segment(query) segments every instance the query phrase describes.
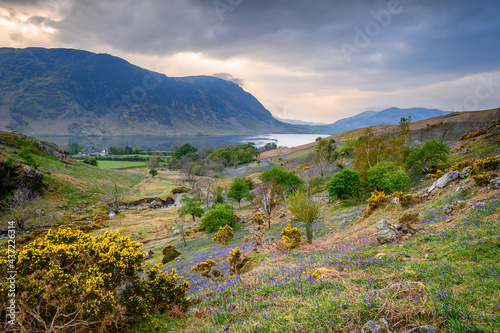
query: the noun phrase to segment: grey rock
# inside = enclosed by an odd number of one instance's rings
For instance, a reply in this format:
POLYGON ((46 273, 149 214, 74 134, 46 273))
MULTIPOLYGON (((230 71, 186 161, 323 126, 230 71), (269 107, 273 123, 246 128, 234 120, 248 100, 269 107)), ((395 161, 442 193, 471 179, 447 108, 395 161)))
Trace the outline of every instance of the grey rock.
POLYGON ((132 235, 131 236, 131 237, 136 238, 142 237, 142 234, 140 233, 136 233, 132 235))
POLYGON ((500 187, 500 177, 499 177, 497 178, 496 178, 490 181, 489 186, 490 189, 493 188, 495 189, 500 187))
POLYGON ((151 257, 154 253, 152 250, 151 250, 144 252, 145 254, 144 260, 150 259, 151 257))
POLYGON ((393 204, 398 204, 399 203, 399 199, 400 198, 396 197, 392 199, 390 203, 393 204))
POLYGON ((437 329, 430 325, 425 325, 427 326, 423 326, 415 328, 402 332, 403 333, 438 333, 437 329))
POLYGON ((447 204, 443 209, 445 215, 449 215, 453 213, 454 209, 454 206, 451 204, 447 204))
POLYGON ((202 313, 200 312, 202 311, 197 308, 193 308, 189 309, 187 314, 190 316, 197 315, 195 314, 202 313))
POLYGON ((376 226, 378 232, 377 236, 377 240, 380 244, 384 244, 393 241, 397 238, 398 235, 400 235, 399 231, 401 228, 399 224, 394 224, 390 222, 383 220, 379 222, 378 222, 376 226))
POLYGON ((447 173, 443 176, 434 182, 432 186, 427 190, 429 193, 433 191, 437 188, 443 188, 453 181, 460 178, 461 173, 457 171, 453 171, 447 173))
POLYGON ((378 333, 382 330, 383 333, 393 333, 389 330, 389 326, 387 321, 383 318, 376 322, 372 321, 368 321, 362 328, 352 332, 353 333, 378 333))
POLYGON ((108 215, 109 217, 113 217, 116 216, 116 213, 112 211, 110 211, 108 215))

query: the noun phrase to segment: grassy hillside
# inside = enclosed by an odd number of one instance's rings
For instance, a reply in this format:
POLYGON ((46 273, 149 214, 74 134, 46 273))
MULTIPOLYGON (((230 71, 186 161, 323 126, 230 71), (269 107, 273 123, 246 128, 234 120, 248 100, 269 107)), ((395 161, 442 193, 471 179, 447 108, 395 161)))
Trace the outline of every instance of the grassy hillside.
MULTIPOLYGON (((141 250, 154 252, 146 262, 151 266, 162 262, 162 248, 169 243, 176 246, 182 255, 160 269, 170 272, 173 268, 189 282, 189 309, 176 308, 164 315, 155 315, 122 328, 121 332, 351 332, 360 328, 369 320, 387 319, 393 333, 425 325, 433 325, 440 332, 500 332, 500 265, 498 259, 500 248, 500 189, 477 183, 472 176, 482 175, 488 181, 498 177, 499 169, 497 165, 429 193, 427 189, 435 181, 421 174, 412 174, 411 183, 406 189, 407 194, 415 195, 413 202, 407 207, 396 201, 382 203, 370 214, 366 214, 368 189, 360 197, 341 200, 334 199, 320 204, 320 217, 313 223, 314 239, 312 245, 302 241, 299 247, 289 250, 281 245, 281 231, 289 224, 303 230, 305 225, 293 216, 287 205, 280 203, 269 230, 264 230, 266 241, 262 247, 247 239, 254 233, 255 226, 248 221, 258 209, 259 203, 245 200, 236 212, 240 219, 233 227, 234 235, 227 247, 214 242, 212 236, 197 228, 200 222, 185 218, 186 246, 182 240, 180 227, 177 221, 179 208, 134 210, 122 213, 108 220, 100 229, 91 231, 91 235, 102 235, 110 231, 143 243, 141 250), (415 232, 402 233, 393 241, 381 245, 377 239, 377 225, 381 220, 410 225, 415 232), (192 271, 193 266, 208 259, 214 260, 223 275, 222 279, 210 280, 192 271), (240 248, 248 260, 239 276, 229 274, 230 249, 240 248)), ((90 198, 97 198, 116 183, 125 190, 132 188, 129 199, 163 196, 182 184, 182 176, 177 172, 162 170, 155 179, 143 177, 146 171, 114 171, 67 161, 40 153, 35 156, 48 187, 45 196, 57 202, 77 204, 90 198)), ((447 162, 438 166, 443 171, 461 162, 499 156, 500 128, 491 126, 491 131, 470 139, 450 143, 451 154, 447 162)), ((225 178, 217 179, 214 185, 222 185, 226 194, 234 176, 247 176, 257 184, 259 172, 270 166, 266 163, 252 164, 228 171, 225 178)), ((298 150, 283 156, 282 161, 289 161, 288 167, 299 164, 309 151, 298 150)), ((323 180, 317 195, 325 196, 327 180, 323 180)), ((6 147, 3 152, 15 158, 14 147, 6 147)))
MULTIPOLYGON (((212 281, 193 273, 190 267, 207 259, 215 260, 223 273, 228 271, 229 249, 213 242, 210 235, 196 234, 189 236, 187 246, 183 246, 178 238, 145 245, 145 249, 157 252, 151 259, 152 264, 160 262, 162 245, 169 243, 177 245, 182 255, 180 260, 166 265, 163 269, 169 270, 175 267, 191 283, 190 298, 192 304, 190 312, 181 318, 157 315, 124 331, 125 332, 350 332, 359 328, 369 320, 387 319, 392 330, 397 332, 423 325, 431 324, 441 332, 500 332, 500 266, 498 260, 500 245, 500 209, 499 190, 478 185, 470 179, 454 182, 443 189, 436 190, 420 202, 406 209, 396 202, 378 209, 367 218, 360 219, 366 206, 365 198, 361 200, 333 201, 321 205, 321 218, 314 223, 314 244, 302 244, 297 250, 285 251, 276 246, 266 246, 253 253, 252 246, 246 248, 250 262, 245 273, 238 277, 226 275, 224 281, 212 281), (418 220, 413 226, 417 233, 403 235, 393 242, 381 246, 376 239, 376 223, 382 220, 397 222, 406 214, 417 214, 418 220)), ((498 130, 488 135, 460 142, 450 148, 453 152, 443 170, 461 161, 500 155, 498 130)), ((281 217, 274 219, 272 229, 265 233, 279 240, 281 229, 290 221, 293 227, 303 228, 303 224, 295 220, 289 211, 283 207, 281 217)), ((230 248, 243 247, 243 238, 250 234, 251 227, 241 224, 229 244, 230 248)), ((434 180, 428 178, 416 177, 409 193, 424 193, 434 180)), ((245 216, 252 213, 252 204, 246 203, 238 215, 245 216)), ((486 173, 490 178, 499 177, 494 170, 486 173)))

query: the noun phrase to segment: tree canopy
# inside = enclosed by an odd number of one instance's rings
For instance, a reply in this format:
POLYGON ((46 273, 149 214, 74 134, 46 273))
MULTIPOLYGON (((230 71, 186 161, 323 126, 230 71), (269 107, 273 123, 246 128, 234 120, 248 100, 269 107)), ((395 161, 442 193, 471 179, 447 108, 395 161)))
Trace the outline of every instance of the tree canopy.
POLYGON ((249 191, 249 186, 247 182, 243 179, 238 177, 236 177, 231 185, 229 190, 227 194, 228 197, 233 199, 237 201, 240 209, 241 208, 241 204, 240 206, 241 201, 244 197, 248 195, 249 191))
POLYGON ((441 142, 435 139, 425 141, 421 147, 417 147, 413 148, 406 159, 406 165, 410 168, 419 168, 423 173, 428 172, 430 167, 435 166, 439 161, 443 163, 447 161, 450 152, 445 143, 441 142))
POLYGON ((357 171, 350 169, 345 169, 335 174, 330 182, 327 189, 331 197, 337 196, 340 200, 346 196, 352 196, 356 195, 359 199, 359 195, 358 191, 361 185, 361 179, 359 174, 357 171))

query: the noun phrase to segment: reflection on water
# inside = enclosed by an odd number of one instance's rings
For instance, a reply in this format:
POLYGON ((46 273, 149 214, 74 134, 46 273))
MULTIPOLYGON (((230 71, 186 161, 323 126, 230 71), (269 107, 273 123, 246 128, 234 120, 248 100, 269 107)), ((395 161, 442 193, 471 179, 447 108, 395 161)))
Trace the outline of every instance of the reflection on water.
POLYGON ((85 148, 94 148, 99 149, 114 146, 123 146, 149 148, 156 150, 168 150, 173 142, 177 142, 181 144, 189 143, 198 148, 211 145, 217 148, 222 144, 244 144, 250 142, 254 142, 257 147, 261 147, 268 143, 275 143, 279 146, 287 147, 291 147, 313 142, 320 135, 316 134, 259 134, 257 135, 242 135, 220 136, 182 136, 184 137, 138 136, 90 137, 43 137, 42 139, 55 143, 60 146, 64 146, 69 143, 79 143, 85 148))

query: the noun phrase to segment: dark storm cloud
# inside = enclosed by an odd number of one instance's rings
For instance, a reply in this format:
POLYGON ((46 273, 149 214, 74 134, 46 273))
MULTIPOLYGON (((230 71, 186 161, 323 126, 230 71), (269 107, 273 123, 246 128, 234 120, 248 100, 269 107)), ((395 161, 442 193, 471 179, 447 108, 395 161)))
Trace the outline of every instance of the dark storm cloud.
POLYGON ((160 55, 167 55, 179 52, 200 52, 213 57, 223 59, 239 55, 259 58, 299 68, 317 68, 326 72, 350 67, 385 70, 397 70, 414 72, 408 68, 418 68, 420 74, 436 70, 460 72, 464 73, 490 69, 498 64, 500 25, 497 17, 500 7, 499 1, 442 1, 418 0, 353 1, 249 0, 193 0, 175 1, 89 0, 74 2, 65 19, 54 26, 60 30, 60 38, 64 43, 82 39, 90 43, 104 43, 124 51, 160 55), (367 46, 357 47, 354 41, 359 31, 366 35, 371 23, 376 22, 375 15, 399 3, 400 12, 390 16, 390 23, 385 26, 379 25, 380 29, 369 41, 367 46), (351 54, 351 62, 347 64, 345 53, 339 45, 343 43, 355 47, 358 51, 351 54))

